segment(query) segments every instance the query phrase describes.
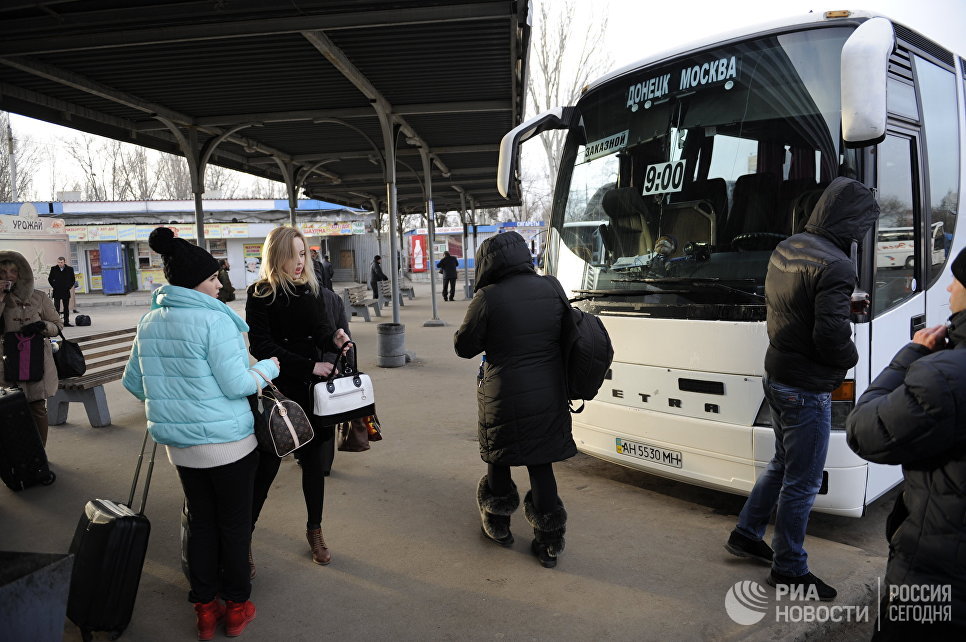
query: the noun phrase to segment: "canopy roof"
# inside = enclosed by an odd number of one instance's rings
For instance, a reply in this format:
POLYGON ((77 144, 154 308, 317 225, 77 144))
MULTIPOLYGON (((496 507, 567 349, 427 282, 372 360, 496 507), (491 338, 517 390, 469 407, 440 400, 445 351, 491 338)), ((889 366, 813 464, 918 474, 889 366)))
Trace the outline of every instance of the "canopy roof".
POLYGON ((459 209, 458 185, 482 207, 513 205, 498 195, 495 182, 499 143, 503 134, 521 122, 530 31, 527 0, 434 1, 430 0, 299 0, 271 3, 260 0, 12 0, 0 4, 0 109, 175 154, 214 147, 208 162, 281 181, 287 170, 308 197, 369 209, 387 196, 381 162, 384 141, 374 104, 389 111, 397 133, 399 211, 423 211, 421 144, 427 146, 433 160, 433 195, 437 210, 459 209))

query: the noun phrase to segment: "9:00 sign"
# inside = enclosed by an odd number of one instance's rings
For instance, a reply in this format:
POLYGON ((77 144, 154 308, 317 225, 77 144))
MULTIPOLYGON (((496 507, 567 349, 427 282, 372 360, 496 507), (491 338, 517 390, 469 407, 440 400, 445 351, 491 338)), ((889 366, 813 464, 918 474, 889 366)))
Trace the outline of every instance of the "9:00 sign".
POLYGON ((644 176, 643 195, 678 192, 683 188, 686 160, 680 160, 671 162, 651 165, 646 168, 644 176))

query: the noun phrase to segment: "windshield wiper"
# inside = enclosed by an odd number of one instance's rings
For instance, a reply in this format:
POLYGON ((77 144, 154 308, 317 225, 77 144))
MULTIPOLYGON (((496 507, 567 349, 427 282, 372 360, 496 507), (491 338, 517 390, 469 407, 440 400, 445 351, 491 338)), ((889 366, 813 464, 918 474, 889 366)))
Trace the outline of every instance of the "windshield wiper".
POLYGON ((685 289, 677 290, 655 288, 653 289, 580 289, 573 291, 581 294, 579 296, 569 299, 571 303, 599 298, 605 298, 615 296, 633 296, 657 294, 684 294, 690 291, 685 289))
MULTIPOLYGON (((754 292, 750 292, 734 285, 743 285, 753 288, 757 286, 755 279, 736 279, 724 280, 716 278, 667 277, 665 278, 631 278, 614 280, 613 283, 643 283, 660 288, 664 285, 679 286, 684 289, 659 289, 655 292, 664 293, 693 293, 694 290, 702 288, 712 288, 726 291, 735 294, 739 294, 763 302, 765 297, 754 292)), ((606 292, 629 292, 624 290, 609 290, 606 292)), ((656 290, 648 290, 647 293, 652 293, 656 290)))

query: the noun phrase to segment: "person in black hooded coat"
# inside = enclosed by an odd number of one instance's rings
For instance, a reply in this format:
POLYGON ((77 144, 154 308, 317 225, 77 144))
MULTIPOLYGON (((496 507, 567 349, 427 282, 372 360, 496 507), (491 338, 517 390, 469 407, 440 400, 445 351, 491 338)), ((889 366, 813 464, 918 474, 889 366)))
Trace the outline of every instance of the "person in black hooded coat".
POLYGON ((531 255, 524 239, 514 231, 486 239, 477 252, 475 295, 454 338, 456 354, 467 359, 485 352, 477 393, 479 420, 478 432, 481 457, 488 465, 487 474, 479 481, 477 497, 484 535, 506 547, 514 541, 509 530, 510 516, 519 504, 519 496, 510 474, 510 466, 527 466, 532 487, 524 499, 525 515, 535 531, 531 549, 545 567, 552 567, 564 546, 566 513, 558 494, 551 464, 574 456, 577 451, 572 436, 561 344, 562 319, 566 309, 552 282, 534 273, 531 255))
POLYGON ((879 627, 873 640, 966 639, 966 385, 966 256, 963 249, 952 263, 953 280, 949 287, 950 323, 916 331, 912 341, 905 345, 860 397, 846 423, 848 445, 860 456, 872 462, 902 466, 905 487, 885 525, 890 551, 885 579, 879 627), (892 588, 912 585, 930 588, 920 593, 938 598, 903 603, 902 593, 892 588), (933 607, 948 608, 949 620, 935 618, 935 622, 915 621, 916 607, 930 613, 933 607))
POLYGON ((811 214, 804 231, 780 242, 770 257, 765 284, 769 344, 765 356, 763 388, 771 411, 776 453, 757 480, 724 547, 735 556, 753 558, 771 565, 772 569, 766 580, 770 585, 790 585, 828 602, 838 593, 810 572, 804 542, 809 513, 820 488, 831 431, 831 392, 837 388, 858 358, 850 322, 851 296, 857 283, 854 265, 850 258, 852 243, 860 241, 876 222, 880 211, 870 190, 855 180, 839 176, 826 188, 811 214), (773 509, 776 513, 772 550, 762 539, 773 509))

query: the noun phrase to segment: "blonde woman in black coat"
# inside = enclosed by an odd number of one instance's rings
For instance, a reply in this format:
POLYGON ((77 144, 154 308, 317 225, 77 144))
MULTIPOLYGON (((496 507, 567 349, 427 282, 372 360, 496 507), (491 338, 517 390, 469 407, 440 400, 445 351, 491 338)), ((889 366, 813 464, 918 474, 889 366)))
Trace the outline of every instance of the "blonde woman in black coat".
POLYGON ((525 516, 535 532, 531 550, 545 568, 554 567, 564 547, 567 514, 557 492, 552 464, 577 454, 572 436, 560 339, 565 306, 551 281, 535 273, 527 243, 517 232, 509 232, 487 239, 477 251, 475 296, 470 303, 463 323, 455 335, 456 354, 467 359, 486 353, 477 392, 479 419, 478 433, 481 457, 488 465, 487 474, 479 481, 477 497, 484 535, 504 547, 513 544, 509 518, 519 504, 519 495, 509 473, 512 466, 527 466, 531 487, 524 499, 525 516))
MULTIPOLYGON (((327 353, 337 353, 348 337, 344 330, 336 328, 326 309, 315 274, 306 257, 307 247, 303 234, 295 228, 284 226, 270 231, 263 247, 260 279, 249 287, 246 305, 246 320, 249 325, 249 350, 256 359, 278 358, 283 374, 273 382, 285 396, 302 406, 311 421, 315 435, 313 440, 294 453, 301 467, 303 493, 307 512, 306 535, 314 563, 322 565, 330 564, 331 557, 321 530, 324 495, 324 454, 329 441, 334 440, 334 427, 322 425, 312 413, 314 406, 311 389, 313 382, 330 374, 334 366, 322 356, 327 353)), ((256 477, 254 494, 253 527, 278 468, 278 457, 266 455, 256 477)), ((255 574, 254 562, 250 558, 251 574, 255 574)))

